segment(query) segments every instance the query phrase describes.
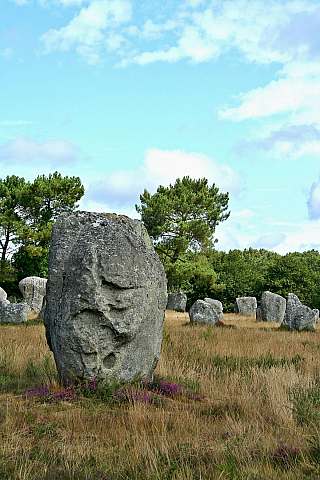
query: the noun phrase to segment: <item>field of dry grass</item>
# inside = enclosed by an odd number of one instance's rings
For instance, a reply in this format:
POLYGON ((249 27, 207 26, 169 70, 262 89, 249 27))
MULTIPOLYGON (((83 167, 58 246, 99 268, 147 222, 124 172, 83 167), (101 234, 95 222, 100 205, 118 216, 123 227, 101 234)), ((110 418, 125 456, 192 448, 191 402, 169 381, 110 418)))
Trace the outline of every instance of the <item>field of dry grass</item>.
POLYGON ((257 322, 250 317, 228 314, 223 318, 224 327, 191 326, 187 314, 166 312, 162 351, 156 374, 167 382, 162 384, 170 390, 157 393, 139 395, 143 388, 138 384, 125 395, 118 395, 125 387, 108 390, 89 388, 71 392, 59 385, 52 356, 46 344, 43 325, 0 325, 0 479, 45 479, 114 480, 127 479, 148 480, 165 479, 312 480, 320 478, 320 327, 313 333, 280 331, 277 324, 257 322))

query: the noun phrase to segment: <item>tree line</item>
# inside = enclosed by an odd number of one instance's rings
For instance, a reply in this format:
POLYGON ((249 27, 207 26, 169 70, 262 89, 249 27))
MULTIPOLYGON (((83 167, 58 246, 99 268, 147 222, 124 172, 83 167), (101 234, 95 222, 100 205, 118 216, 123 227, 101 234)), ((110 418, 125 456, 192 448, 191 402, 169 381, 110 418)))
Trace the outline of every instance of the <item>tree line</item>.
POLYGON ((284 256, 265 249, 247 249, 243 251, 235 249, 228 252, 218 251, 215 247, 217 240, 214 236, 216 226, 229 217, 228 206, 229 195, 220 192, 214 184, 210 186, 207 179, 194 180, 186 176, 168 187, 160 186, 153 196, 146 189, 140 197, 141 205, 136 205, 136 209, 139 213, 154 243, 155 248, 164 266, 168 280, 168 289, 173 292, 181 288, 188 294, 188 306, 198 299, 209 297, 222 301, 225 312, 233 312, 236 296, 255 296, 259 302, 263 291, 269 290, 285 297, 290 293, 295 293, 303 303, 313 308, 320 308, 320 255, 316 249, 302 253, 294 252, 284 256))
MULTIPOLYGON (((231 250, 227 253, 216 249, 215 229, 219 223, 227 220, 230 214, 228 210, 229 194, 220 192, 214 183, 210 186, 206 178, 194 180, 189 177, 183 177, 167 187, 160 185, 153 196, 145 189, 136 208, 153 241, 155 249, 164 266, 168 281, 168 290, 173 292, 181 288, 187 293, 189 307, 195 300, 210 297, 221 301, 226 312, 233 312, 235 297, 240 296, 255 296, 259 300, 264 290, 268 290, 286 297, 289 292, 295 293, 303 303, 313 308, 320 308, 320 255, 317 250, 289 253, 285 256, 263 249, 231 250)), ((24 178, 12 175, 0 180, 0 285, 10 294, 19 294, 18 283, 23 277, 35 275, 47 278, 48 272, 48 255, 52 226, 59 213, 74 211, 78 206, 78 202, 84 194, 84 187, 79 177, 68 177, 56 172, 47 176, 41 174, 32 182, 26 182, 24 178)))

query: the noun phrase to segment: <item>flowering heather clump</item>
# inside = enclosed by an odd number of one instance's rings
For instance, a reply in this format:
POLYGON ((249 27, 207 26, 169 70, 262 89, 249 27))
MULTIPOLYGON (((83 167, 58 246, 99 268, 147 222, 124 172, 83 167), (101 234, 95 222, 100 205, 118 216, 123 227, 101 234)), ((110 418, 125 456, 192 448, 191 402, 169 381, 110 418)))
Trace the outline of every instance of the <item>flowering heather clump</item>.
POLYGON ((150 391, 146 388, 136 388, 129 386, 130 387, 125 387, 115 392, 115 396, 117 400, 122 401, 126 401, 137 402, 147 404, 153 404, 157 406, 164 405, 165 399, 163 395, 159 395, 160 392, 150 391))
POLYGON ((172 382, 168 382, 164 381, 161 377, 155 376, 153 380, 154 381, 149 381, 145 384, 148 390, 149 390, 156 393, 160 393, 166 396, 174 397, 176 395, 183 392, 185 388, 181 385, 173 384, 172 382))
POLYGON ((183 394, 194 400, 204 400, 201 396, 195 393, 188 391, 183 385, 175 384, 171 382, 167 382, 157 375, 156 374, 153 380, 146 383, 146 387, 153 392, 164 394, 162 395, 173 397, 179 394, 183 394))
POLYGON ((42 387, 35 386, 32 390, 25 392, 23 396, 26 399, 33 397, 41 402, 48 403, 56 403, 62 400, 70 402, 77 402, 80 396, 96 398, 111 405, 115 403, 125 401, 156 405, 157 406, 164 406, 165 402, 165 397, 174 397, 179 394, 183 394, 194 400, 204 400, 201 396, 195 393, 187 391, 183 385, 175 384, 168 381, 164 381, 161 377, 155 376, 154 380, 146 382, 143 381, 136 385, 127 384, 120 387, 120 384, 114 381, 109 383, 104 380, 96 377, 91 380, 80 381, 75 384, 70 383, 58 392, 54 392, 51 387, 44 386, 42 387))
POLYGON ((64 389, 57 392, 53 392, 51 388, 46 387, 48 386, 39 387, 36 385, 33 390, 27 391, 23 394, 23 398, 27 399, 33 397, 37 399, 38 401, 46 403, 57 403, 62 400, 69 402, 78 402, 78 397, 75 390, 72 386, 68 386, 64 389))
POLYGON ((139 386, 126 386, 116 391, 115 394, 116 399, 120 401, 133 401, 146 404, 152 404, 158 406, 165 406, 165 397, 170 397, 172 398, 179 394, 183 394, 194 400, 203 400, 203 398, 198 394, 187 391, 183 385, 176 384, 163 380, 160 376, 155 376, 153 380, 145 382, 142 381, 139 386))
POLYGON ((288 446, 282 444, 275 450, 272 457, 275 464, 280 466, 283 468, 289 468, 293 465, 291 464, 296 463, 296 462, 299 456, 300 450, 299 448, 294 448, 292 445, 288 446))

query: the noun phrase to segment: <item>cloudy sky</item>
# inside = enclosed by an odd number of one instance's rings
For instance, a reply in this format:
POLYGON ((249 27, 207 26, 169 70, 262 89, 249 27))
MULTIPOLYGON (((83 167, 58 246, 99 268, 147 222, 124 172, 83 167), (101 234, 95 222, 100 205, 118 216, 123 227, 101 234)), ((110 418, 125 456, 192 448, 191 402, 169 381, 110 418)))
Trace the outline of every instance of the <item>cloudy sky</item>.
POLYGON ((217 227, 218 248, 227 251, 231 248, 266 248, 283 254, 320 247, 320 0, 28 0, 0 0, 0 178, 14 174, 33 180, 37 175, 57 171, 65 175, 79 175, 87 190, 80 207, 87 210, 115 212, 137 217, 134 206, 145 187, 153 193, 159 184, 166 185, 185 175, 195 178, 206 177, 223 192, 230 192, 230 218, 217 227))

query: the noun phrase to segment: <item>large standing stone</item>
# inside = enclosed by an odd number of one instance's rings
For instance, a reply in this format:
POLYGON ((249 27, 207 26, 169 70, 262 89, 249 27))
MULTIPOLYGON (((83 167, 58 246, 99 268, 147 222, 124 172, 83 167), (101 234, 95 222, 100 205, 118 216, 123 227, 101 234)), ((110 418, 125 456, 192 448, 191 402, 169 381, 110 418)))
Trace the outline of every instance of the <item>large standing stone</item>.
POLYGON ((31 309, 29 305, 25 303, 8 304, 0 302, 0 322, 19 323, 27 322, 27 319, 31 309))
POLYGON ((286 307, 286 300, 281 296, 277 294, 272 293, 268 291, 262 293, 260 305, 261 313, 261 317, 263 321, 272 322, 282 322, 285 313, 286 307))
POLYGON ((4 289, 3 290, 0 286, 0 303, 8 304, 10 303, 8 299, 7 298, 7 294, 4 289))
POLYGON ((78 211, 71 214, 61 214, 53 226, 49 258, 49 276, 47 287, 45 316, 44 321, 48 343, 53 352, 59 373, 64 381, 74 378, 85 379, 114 377, 120 380, 133 380, 138 376, 151 379, 159 358, 161 346, 164 314, 167 301, 166 278, 163 267, 155 251, 145 228, 139 221, 123 216, 78 211))
POLYGON ((219 317, 214 307, 207 302, 202 300, 197 300, 191 307, 189 311, 189 315, 191 323, 202 323, 214 326, 219 320, 219 317))
POLYGON ((166 309, 181 312, 185 312, 186 308, 187 301, 187 297, 185 293, 180 289, 178 292, 174 293, 169 293, 168 295, 168 299, 166 309))
POLYGON ((23 296, 23 302, 28 304, 34 312, 38 314, 42 307, 43 303, 43 299, 46 293, 46 287, 47 279, 35 276, 25 278, 19 282, 19 288, 23 296))
POLYGON ((221 319, 222 321, 223 315, 223 306, 221 302, 215 299, 207 298, 205 298, 204 301, 208 303, 213 307, 217 314, 220 322, 221 319))
POLYGON ((319 310, 315 309, 312 310, 310 307, 303 305, 297 296, 293 293, 289 293, 288 296, 287 305, 285 315, 281 327, 287 327, 291 330, 296 330, 300 331, 305 330, 314 331, 316 323, 319 321, 319 310))
POLYGON ((256 315, 257 303, 257 301, 255 297, 237 297, 236 300, 234 307, 234 311, 236 314, 251 315, 256 315))

